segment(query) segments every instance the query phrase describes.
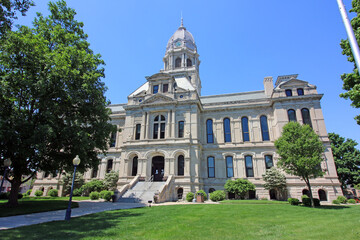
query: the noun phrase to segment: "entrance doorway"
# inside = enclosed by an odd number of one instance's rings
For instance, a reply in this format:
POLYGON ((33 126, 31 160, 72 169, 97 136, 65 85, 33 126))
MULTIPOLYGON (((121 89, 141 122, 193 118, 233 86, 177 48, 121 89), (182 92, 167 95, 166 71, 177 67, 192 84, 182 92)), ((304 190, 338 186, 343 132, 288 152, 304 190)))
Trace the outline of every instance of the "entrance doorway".
POLYGON ((153 181, 161 181, 163 180, 164 172, 164 157, 160 156, 155 156, 157 157, 153 157, 152 162, 152 171, 153 181))

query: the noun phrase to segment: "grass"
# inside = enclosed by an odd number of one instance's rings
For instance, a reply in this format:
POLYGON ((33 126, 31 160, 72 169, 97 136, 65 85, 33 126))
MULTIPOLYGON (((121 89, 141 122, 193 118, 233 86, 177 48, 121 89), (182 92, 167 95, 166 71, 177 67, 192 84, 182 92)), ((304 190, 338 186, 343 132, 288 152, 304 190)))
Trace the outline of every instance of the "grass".
MULTIPOLYGON (((69 198, 50 198, 38 197, 40 198, 33 197, 29 198, 27 197, 19 200, 19 207, 15 208, 9 208, 5 206, 8 200, 0 200, 0 217, 5 217, 10 216, 27 214, 34 213, 50 211, 66 209, 68 206, 68 202, 69 198)), ((79 206, 77 202, 72 202, 72 208, 75 208, 79 206)))
POLYGON ((360 206, 325 206, 315 209, 299 206, 292 206, 288 204, 274 204, 274 202, 265 204, 253 204, 260 201, 250 201, 246 202, 240 201, 228 201, 222 204, 208 205, 204 204, 184 205, 162 206, 104 212, 71 219, 69 222, 59 221, 1 231, 2 239, 6 240, 25 239, 264 239, 268 240, 273 239, 324 239, 328 240, 337 239, 360 239, 360 226, 359 222, 360 206))

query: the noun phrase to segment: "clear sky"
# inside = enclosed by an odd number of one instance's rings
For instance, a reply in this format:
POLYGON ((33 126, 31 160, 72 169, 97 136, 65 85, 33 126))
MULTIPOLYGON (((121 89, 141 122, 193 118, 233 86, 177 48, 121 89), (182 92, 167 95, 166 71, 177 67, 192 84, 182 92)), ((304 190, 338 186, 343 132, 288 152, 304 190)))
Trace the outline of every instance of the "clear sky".
MULTIPOLYGON (((163 68, 162 60, 168 40, 180 25, 181 12, 184 20, 184 25, 194 36, 200 56, 200 75, 202 83, 202 96, 208 95, 263 90, 263 77, 273 76, 275 81, 277 76, 297 73, 299 78, 317 86, 318 92, 324 94, 321 104, 328 132, 335 132, 346 138, 351 138, 360 143, 360 126, 356 124, 354 117, 360 110, 350 107, 350 101, 339 97, 342 90, 341 74, 351 72, 354 66, 341 54, 340 39, 348 38, 335 0, 304 0, 300 1, 278 0, 236 0, 232 1, 194 0, 171 1, 167 0, 101 0, 67 0, 68 5, 77 11, 77 20, 84 22, 84 29, 89 36, 88 40, 95 53, 100 53, 106 64, 104 81, 109 89, 106 94, 112 104, 126 103, 128 95, 146 81, 145 77, 156 73, 163 68)), ((30 25, 37 11, 48 15, 47 4, 48 0, 34 0, 37 6, 30 9, 26 17, 21 17, 17 23, 30 25)), ((351 10, 351 0, 343 0, 347 10, 351 10)))

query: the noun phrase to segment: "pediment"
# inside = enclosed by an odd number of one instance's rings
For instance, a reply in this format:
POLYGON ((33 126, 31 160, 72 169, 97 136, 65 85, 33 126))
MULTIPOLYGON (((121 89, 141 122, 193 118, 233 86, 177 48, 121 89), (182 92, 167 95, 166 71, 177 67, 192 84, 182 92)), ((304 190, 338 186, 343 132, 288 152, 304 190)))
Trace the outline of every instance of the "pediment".
POLYGON ((174 102, 174 99, 173 98, 157 93, 159 94, 154 95, 147 99, 142 103, 140 104, 148 104, 152 103, 150 104, 157 103, 155 104, 160 103, 167 103, 174 102))
POLYGON ((294 87, 305 87, 309 86, 309 83, 306 81, 301 80, 292 78, 292 79, 289 80, 280 84, 279 87, 283 89, 285 88, 294 87))

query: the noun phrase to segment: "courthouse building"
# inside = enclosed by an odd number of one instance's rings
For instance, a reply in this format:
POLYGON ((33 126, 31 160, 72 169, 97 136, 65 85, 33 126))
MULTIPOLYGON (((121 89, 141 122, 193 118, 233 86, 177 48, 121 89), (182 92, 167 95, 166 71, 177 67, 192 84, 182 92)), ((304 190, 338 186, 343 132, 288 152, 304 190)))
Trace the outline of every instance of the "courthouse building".
MULTIPOLYGON (((315 86, 298 78, 298 74, 279 76, 274 80, 271 76, 263 79, 264 89, 256 91, 206 96, 201 95, 202 84, 199 73, 200 62, 196 44, 192 35, 182 24, 168 41, 163 59, 164 69, 158 73, 146 78, 146 82, 136 90, 129 94, 127 103, 110 105, 112 122, 121 130, 115 135, 106 156, 100 156, 101 161, 97 169, 91 169, 83 175, 87 181, 94 178, 103 179, 107 172, 114 170, 119 173, 118 196, 123 196, 142 182, 158 182, 157 187, 149 187, 161 201, 172 201, 184 197, 187 192, 193 192, 202 189, 208 192, 224 189, 225 182, 229 179, 246 178, 256 185, 256 191, 247 194, 247 198, 278 198, 278 193, 264 189, 262 177, 266 170, 276 165, 278 157, 273 142, 281 136, 283 126, 290 121, 296 121, 302 124, 309 124, 319 136, 325 147, 324 160, 321 166, 326 172, 323 177, 311 180, 313 196, 329 202, 342 194, 325 125, 320 103, 323 94, 319 94, 315 86)), ((287 175, 287 196, 299 198, 307 191, 305 183, 299 177, 287 175)), ((58 177, 48 176, 44 177, 40 172, 35 185, 36 189, 43 188, 46 194, 48 189, 56 187, 58 177)))

